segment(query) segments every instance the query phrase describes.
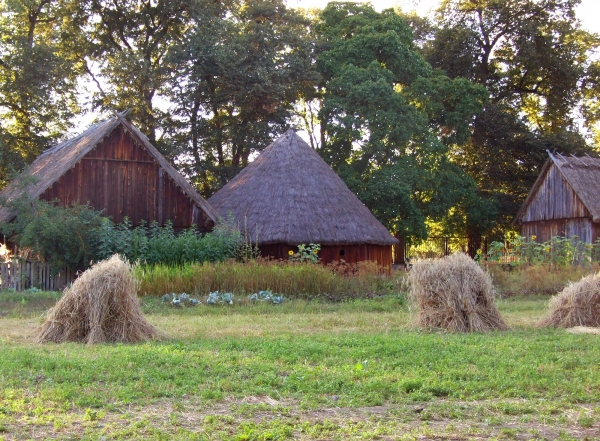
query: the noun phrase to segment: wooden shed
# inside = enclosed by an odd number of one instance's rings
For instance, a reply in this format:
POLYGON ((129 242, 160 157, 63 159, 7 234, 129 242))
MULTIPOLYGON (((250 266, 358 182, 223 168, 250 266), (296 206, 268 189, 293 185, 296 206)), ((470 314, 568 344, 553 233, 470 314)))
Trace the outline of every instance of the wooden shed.
MULTIPOLYGON (((186 228, 196 225, 200 230, 207 231, 213 227, 219 216, 208 203, 196 192, 192 186, 158 151, 143 134, 119 113, 112 118, 94 125, 78 136, 56 145, 42 153, 24 173, 31 177, 25 181, 30 183, 23 188, 16 182, 12 182, 0 195, 0 200, 9 201, 26 193, 30 199, 39 198, 46 201, 59 200, 64 207, 74 202, 82 204, 87 203, 96 210, 103 210, 104 216, 110 216, 115 223, 119 223, 127 216, 134 226, 143 221, 149 223, 156 220, 161 226, 171 220, 175 229, 186 228)), ((0 208, 0 221, 10 222, 16 216, 5 206, 0 208)))
POLYGON ((549 153, 549 160, 545 163, 539 176, 522 206, 513 221, 513 225, 520 225, 522 235, 527 237, 536 236, 536 241, 545 242, 556 236, 571 237, 577 236, 579 240, 591 243, 595 242, 600 236, 600 159, 587 156, 582 157, 555 155, 549 153))
POLYGON ((313 149, 293 131, 289 131, 269 146, 251 163, 212 197, 209 202, 221 216, 227 217, 231 212, 242 231, 246 231, 251 241, 258 243, 262 256, 288 260, 290 251, 296 251, 299 244, 321 244, 319 256, 323 263, 342 260, 351 263, 368 260, 390 268, 392 263, 392 245, 399 243, 313 149))

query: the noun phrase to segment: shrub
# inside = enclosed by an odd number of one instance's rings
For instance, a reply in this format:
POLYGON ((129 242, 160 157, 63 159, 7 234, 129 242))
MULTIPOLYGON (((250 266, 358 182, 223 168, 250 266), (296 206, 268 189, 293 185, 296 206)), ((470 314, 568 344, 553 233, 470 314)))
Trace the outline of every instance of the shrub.
POLYGON ((216 226, 212 232, 205 235, 200 234, 196 228, 191 228, 176 234, 170 221, 163 228, 154 222, 148 226, 144 223, 134 228, 127 217, 122 223, 115 225, 106 218, 96 232, 95 240, 96 260, 102 260, 114 254, 120 254, 133 263, 138 261, 146 265, 163 264, 173 266, 180 266, 195 262, 211 262, 222 261, 234 257, 242 242, 242 237, 240 232, 232 226, 230 222, 223 221, 216 226))
POLYGON ((30 202, 21 199, 8 204, 16 215, 15 220, 11 223, 0 223, 0 231, 8 236, 11 242, 17 244, 23 254, 32 260, 45 261, 49 263, 53 271, 60 271, 66 267, 75 270, 83 269, 87 267, 94 255, 94 242, 95 232, 102 222, 102 217, 100 212, 93 210, 90 206, 74 204, 69 207, 61 207, 55 202, 48 202, 36 200, 30 202))

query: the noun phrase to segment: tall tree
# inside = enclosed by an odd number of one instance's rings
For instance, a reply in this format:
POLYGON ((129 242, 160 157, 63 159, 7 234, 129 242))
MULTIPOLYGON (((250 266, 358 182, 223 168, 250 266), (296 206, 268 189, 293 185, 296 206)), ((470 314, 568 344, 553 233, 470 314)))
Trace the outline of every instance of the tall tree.
MULTIPOLYGON (((490 94, 490 100, 475 121, 473 135, 465 144, 456 144, 454 160, 477 181, 482 196, 497 200, 499 204, 498 222, 502 229, 507 227, 547 158, 546 149, 555 149, 569 153, 581 153, 589 149, 579 131, 577 122, 583 113, 585 85, 596 76, 591 68, 590 51, 598 45, 597 37, 581 30, 573 9, 580 0, 444 0, 438 12, 438 28, 429 44, 425 44, 424 55, 432 65, 442 69, 452 78, 463 77, 485 86, 490 94)), ((482 234, 481 228, 475 228, 470 232, 473 238, 482 234)))
POLYGON ((316 29, 319 36, 318 69, 322 76, 323 104, 319 114, 321 139, 319 152, 389 229, 414 238, 426 237, 425 220, 430 219, 440 220, 446 218, 453 207, 475 203, 475 184, 448 158, 449 146, 464 142, 471 134, 470 125, 486 100, 486 91, 464 79, 450 79, 440 71, 435 70, 416 52, 411 31, 401 16, 389 9, 378 14, 371 6, 352 3, 330 3, 323 11, 316 29))
POLYGON ((165 55, 173 45, 180 41, 187 27, 190 0, 87 0, 82 2, 73 1, 79 19, 73 22, 81 29, 78 41, 80 59, 85 60, 86 70, 97 86, 93 105, 101 110, 132 109, 132 115, 141 129, 154 144, 157 140, 157 133, 160 123, 166 116, 157 106, 161 98, 160 93, 172 71, 165 55))
POLYGON ((258 152, 275 136, 288 128, 294 104, 302 90, 313 86, 317 77, 311 65, 313 44, 307 37, 309 22, 296 12, 287 8, 282 0, 244 0, 218 8, 205 6, 209 1, 198 1, 192 11, 192 24, 181 44, 175 47, 169 59, 175 68, 170 83, 171 92, 169 96, 174 103, 178 122, 173 135, 179 146, 179 151, 187 157, 186 172, 195 180, 203 183, 203 193, 208 194, 225 183, 247 164, 252 154, 258 152))
POLYGON ((63 2, 46 0, 14 0, 0 3, 0 188, 5 186, 12 172, 19 171, 33 160, 45 148, 62 135, 69 122, 70 117, 77 111, 76 96, 76 80, 82 68, 65 42, 63 23, 69 20, 68 10, 63 2))

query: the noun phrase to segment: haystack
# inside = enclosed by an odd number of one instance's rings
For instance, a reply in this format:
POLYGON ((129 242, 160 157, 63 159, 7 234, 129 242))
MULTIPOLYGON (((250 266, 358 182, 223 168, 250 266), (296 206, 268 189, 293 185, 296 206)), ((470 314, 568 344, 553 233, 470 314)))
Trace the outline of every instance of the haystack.
POLYGON ((37 341, 41 343, 48 342, 60 343, 69 341, 91 344, 106 342, 137 342, 159 337, 159 331, 146 321, 141 311, 137 295, 138 285, 132 274, 132 267, 120 259, 117 254, 108 259, 95 264, 78 278, 49 313, 37 336, 37 341))
POLYGON ((409 296, 411 303, 417 310, 417 325, 424 328, 433 328, 442 329, 452 332, 483 332, 497 329, 504 330, 507 326, 494 304, 495 291, 490 276, 475 262, 468 255, 460 253, 431 261, 422 261, 414 264, 408 276, 408 280, 410 287, 409 296))
POLYGON ((556 327, 569 328, 578 326, 593 327, 600 327, 600 273, 584 277, 577 282, 568 285, 558 294, 551 299, 549 307, 550 313, 540 324, 544 327, 556 327))

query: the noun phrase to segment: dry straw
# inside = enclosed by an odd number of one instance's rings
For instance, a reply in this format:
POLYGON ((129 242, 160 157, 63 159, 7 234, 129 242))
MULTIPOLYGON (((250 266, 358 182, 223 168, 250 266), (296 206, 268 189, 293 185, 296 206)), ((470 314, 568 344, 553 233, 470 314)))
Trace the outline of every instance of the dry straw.
POLYGON ((97 263, 80 276, 49 313, 37 336, 37 341, 41 343, 48 342, 60 343, 70 341, 91 344, 107 342, 137 342, 160 337, 160 332, 147 322, 142 313, 137 296, 138 284, 132 274, 132 267, 120 259, 117 254, 109 259, 97 263))
POLYGON ((544 327, 556 327, 569 328, 579 326, 596 327, 600 326, 600 273, 586 276, 577 282, 568 285, 558 294, 551 299, 549 307, 550 314, 539 324, 544 327))
POLYGON ((442 329, 452 332, 481 332, 493 330, 503 330, 508 328, 494 304, 495 291, 490 276, 475 262, 467 255, 462 253, 430 261, 421 261, 414 264, 408 276, 408 282, 410 287, 409 294, 411 305, 417 309, 417 316, 416 320, 418 327, 442 329))

